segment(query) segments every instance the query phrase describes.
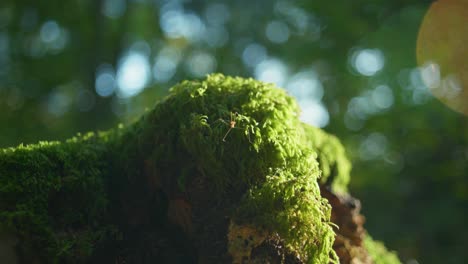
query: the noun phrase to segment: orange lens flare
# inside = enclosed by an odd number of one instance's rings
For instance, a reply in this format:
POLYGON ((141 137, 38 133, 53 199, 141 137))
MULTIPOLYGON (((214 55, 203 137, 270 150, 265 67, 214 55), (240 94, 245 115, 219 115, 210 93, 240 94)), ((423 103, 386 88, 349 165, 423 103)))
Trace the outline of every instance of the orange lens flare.
POLYGON ((420 27, 417 43, 417 60, 421 70, 421 77, 425 84, 436 98, 455 111, 468 115, 468 1, 464 0, 439 0, 432 4, 426 14, 420 27))

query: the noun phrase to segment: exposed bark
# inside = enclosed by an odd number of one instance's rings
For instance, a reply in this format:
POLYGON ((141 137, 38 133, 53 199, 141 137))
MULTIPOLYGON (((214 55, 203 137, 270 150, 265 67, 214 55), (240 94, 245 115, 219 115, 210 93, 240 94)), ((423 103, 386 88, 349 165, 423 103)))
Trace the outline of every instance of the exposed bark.
POLYGON ((361 206, 360 201, 347 194, 335 194, 328 187, 321 186, 321 193, 323 197, 327 198, 332 206, 332 211, 331 220, 338 228, 334 228, 336 235, 333 248, 338 255, 341 263, 348 263, 352 264, 356 263, 369 264, 373 263, 363 243, 366 233, 363 225, 365 221, 365 217, 360 214, 361 206))

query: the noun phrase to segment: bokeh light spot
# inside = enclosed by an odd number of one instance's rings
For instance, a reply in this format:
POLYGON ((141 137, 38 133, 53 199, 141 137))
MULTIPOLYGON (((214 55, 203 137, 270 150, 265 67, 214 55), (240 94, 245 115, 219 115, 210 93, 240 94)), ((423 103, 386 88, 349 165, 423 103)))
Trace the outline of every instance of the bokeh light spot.
POLYGON ((201 77, 213 72, 216 70, 217 63, 215 57, 209 53, 201 51, 196 51, 191 54, 187 60, 187 71, 192 75, 196 77, 201 77))
POLYGON ((114 93, 116 86, 115 74, 113 69, 111 65, 107 64, 104 64, 99 67, 96 74, 95 87, 96 92, 99 96, 103 97, 107 97, 112 95, 114 93))
POLYGON ((359 96, 352 98, 349 102, 347 107, 347 111, 351 117, 355 118, 356 119, 365 120, 367 119, 369 115, 373 114, 378 111, 377 110, 373 104, 371 104, 371 100, 365 96, 359 96))
POLYGON ((47 102, 47 109, 49 113, 57 117, 59 117, 66 113, 69 109, 71 103, 71 99, 65 92, 57 90, 57 91, 52 92, 49 96, 47 102))
POLYGON ((359 73, 365 76, 370 76, 374 75, 383 68, 385 59, 383 53, 378 49, 364 49, 358 50, 353 52, 351 56, 351 63, 354 69, 359 73))
POLYGON ((350 114, 350 112, 346 112, 344 118, 344 123, 346 127, 346 128, 352 131, 358 131, 364 127, 365 120, 359 119, 350 114))
POLYGON ((39 35, 40 41, 39 43, 38 39, 33 39, 32 48, 36 50, 32 52, 34 57, 39 57, 43 55, 47 52, 56 53, 61 51, 66 45, 68 43, 69 35, 68 31, 57 24, 57 22, 51 20, 44 23, 41 27, 39 35))
POLYGON ((324 94, 324 92, 322 84, 318 78, 318 76, 316 72, 309 70, 304 70, 293 75, 288 81, 286 85, 286 89, 288 90, 290 94, 299 100, 304 99, 312 100, 317 102, 321 100, 324 94))
POLYGON ((276 84, 279 87, 283 87, 287 78, 288 73, 288 69, 286 65, 280 60, 275 58, 270 58, 272 59, 267 59, 258 64, 255 68, 254 74, 256 79, 262 81, 276 84))
POLYGON ((138 94, 142 91, 149 80, 150 74, 150 65, 148 59, 148 57, 141 53, 137 52, 131 52, 123 57, 120 61, 116 79, 117 81, 118 91, 117 95, 122 98, 126 98, 134 96, 138 94))
POLYGON ((290 33, 289 28, 284 22, 280 21, 273 21, 269 23, 268 23, 265 30, 265 33, 267 37, 271 42, 281 44, 281 43, 285 43, 289 38, 290 33))
POLYGON ((370 160, 379 158, 383 157, 387 150, 387 147, 388 143, 387 139, 383 134, 379 133, 372 133, 363 140, 360 145, 359 150, 359 154, 361 159, 364 160, 370 160))
POLYGON ((160 24, 161 28, 168 38, 184 38, 191 42, 197 41, 203 38, 206 29, 205 25, 198 15, 194 13, 188 13, 184 12, 182 8, 174 8, 162 13, 160 20, 160 24))
POLYGON ((394 102, 394 98, 392 90, 387 86, 385 85, 378 85, 372 92, 372 100, 375 105, 379 108, 382 109, 386 109, 390 108, 393 104, 394 102))
POLYGON ((294 33, 300 34, 304 34, 307 30, 311 21, 311 17, 306 11, 301 8, 296 6, 290 2, 284 1, 278 1, 275 5, 275 11, 285 17, 289 24, 291 24, 294 31, 294 33))
MULTIPOLYGON (((428 87, 426 86, 424 82, 424 78, 428 79, 426 78, 428 77, 421 74, 424 72, 419 69, 421 68, 415 68, 410 71, 409 76, 410 81, 409 83, 410 85, 406 87, 408 91, 408 88, 412 93, 411 97, 413 105, 414 104, 423 104, 429 101, 432 97, 428 87)), ((431 77, 435 81, 437 81, 437 74, 435 74, 431 77)), ((429 68, 436 69, 432 67, 431 67, 429 68)))
POLYGON ((429 88, 431 89, 435 89, 439 87, 441 82, 440 69, 439 65, 436 64, 431 62, 428 62, 420 68, 420 72, 423 83, 429 88))
POLYGON ((329 114, 327 109, 322 103, 315 100, 307 99, 303 99, 298 101, 301 108, 300 120, 305 123, 321 128, 325 127, 329 122, 329 114))
POLYGON ((51 43, 55 41, 59 38, 61 32, 59 25, 54 21, 46 21, 42 26, 40 32, 40 36, 42 41, 46 43, 51 43))
POLYGON ((176 71, 177 67, 180 62, 182 58, 182 53, 179 49, 170 47, 171 46, 167 46, 160 50, 155 60, 153 67, 153 76, 156 82, 166 82, 170 80, 174 75, 176 71))
POLYGON ((250 67, 254 67, 260 63, 261 61, 265 60, 267 56, 267 52, 265 47, 259 44, 253 43, 247 46, 242 53, 242 60, 245 65, 250 67))

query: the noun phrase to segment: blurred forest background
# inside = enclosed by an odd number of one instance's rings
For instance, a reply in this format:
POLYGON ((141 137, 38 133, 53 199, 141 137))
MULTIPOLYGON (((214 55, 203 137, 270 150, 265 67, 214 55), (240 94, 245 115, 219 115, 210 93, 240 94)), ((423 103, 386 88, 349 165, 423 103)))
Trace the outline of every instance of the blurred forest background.
POLYGON ((419 28, 432 1, 416 0, 302 1, 262 0, 215 1, 115 0, 71 0, 67 1, 1 0, 0 8, 0 148, 44 140, 62 140, 81 132, 110 129, 120 122, 131 122, 163 96, 173 84, 185 79, 200 78, 212 72, 249 77, 275 83, 297 98, 303 110, 303 120, 338 136, 346 146, 349 156, 353 162, 351 193, 363 201, 363 212, 368 218, 366 226, 374 238, 385 241, 389 248, 397 251, 404 263, 466 263, 468 252, 468 121, 465 115, 455 112, 433 97, 423 81, 416 58, 416 47, 419 28))

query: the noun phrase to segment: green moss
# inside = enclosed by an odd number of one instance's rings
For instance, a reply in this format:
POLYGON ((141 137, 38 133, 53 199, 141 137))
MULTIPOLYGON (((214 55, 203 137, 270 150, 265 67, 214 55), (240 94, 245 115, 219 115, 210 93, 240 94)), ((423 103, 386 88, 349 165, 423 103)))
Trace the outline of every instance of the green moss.
POLYGON ((375 264, 399 264, 401 263, 396 254, 396 253, 388 251, 382 243, 378 241, 373 240, 369 235, 367 235, 364 240, 364 246, 367 250, 372 259, 375 264))
POLYGON ((83 260, 91 254, 90 245, 96 244, 104 237, 106 232, 110 227, 103 226, 108 204, 107 200, 103 174, 106 169, 106 154, 107 149, 100 138, 93 133, 71 139, 64 143, 54 142, 42 142, 38 144, 0 150, 0 229, 8 233, 12 233, 21 241, 19 245, 19 252, 25 262, 40 259, 50 262, 59 262, 72 259, 76 261, 83 260), (79 233, 71 232, 79 229, 79 233))
MULTIPOLYGON (((231 216, 238 222, 252 223, 278 233, 284 238, 288 246, 294 249, 304 258, 314 263, 323 263, 329 261, 334 235, 329 221, 331 207, 320 195, 317 181, 320 174, 315 152, 305 142, 307 136, 301 123, 298 118, 299 109, 295 101, 282 90, 270 85, 250 79, 225 77, 219 74, 208 76, 207 80, 184 82, 172 88, 169 96, 148 113, 134 126, 124 133, 121 162, 151 159, 160 174, 170 176, 162 182, 162 189, 169 193, 182 189, 180 183, 191 181, 190 176, 202 174, 209 179, 218 198, 222 198, 228 190, 240 190, 245 193, 238 206, 231 216), (235 127, 227 134, 230 121, 236 121, 235 127), (222 141, 226 135, 226 142, 222 141)), ((135 167, 129 166, 121 170, 130 177, 136 173, 135 167)))
POLYGON ((231 201, 230 218, 238 223, 255 225, 267 232, 278 233, 289 248, 308 263, 326 263, 339 261, 332 249, 334 234, 330 222, 331 206, 320 195, 318 181, 322 170, 321 183, 329 182, 336 191, 346 192, 350 166, 337 139, 319 130, 303 124, 298 119, 299 109, 295 101, 282 90, 272 85, 250 79, 234 78, 214 74, 201 81, 187 81, 172 87, 169 95, 133 125, 98 134, 93 133, 71 139, 63 143, 53 142, 0 150, 0 230, 20 236, 20 247, 23 251, 40 252, 38 258, 59 262, 72 258, 76 261, 91 256, 98 244, 109 238, 120 221, 158 224, 165 218, 164 199, 155 198, 154 191, 161 191, 169 198, 185 192, 198 174, 208 179, 207 192, 213 192, 213 199, 231 201), (139 216, 139 212, 151 212, 152 216, 139 216), (124 217, 135 217, 130 220, 124 217))
POLYGON ((318 155, 319 166, 322 173, 320 180, 321 184, 329 185, 335 193, 343 193, 347 192, 347 188, 350 178, 351 163, 346 156, 345 150, 339 140, 334 136, 326 133, 320 129, 304 124, 305 129, 307 134, 307 138, 314 150, 318 155))

